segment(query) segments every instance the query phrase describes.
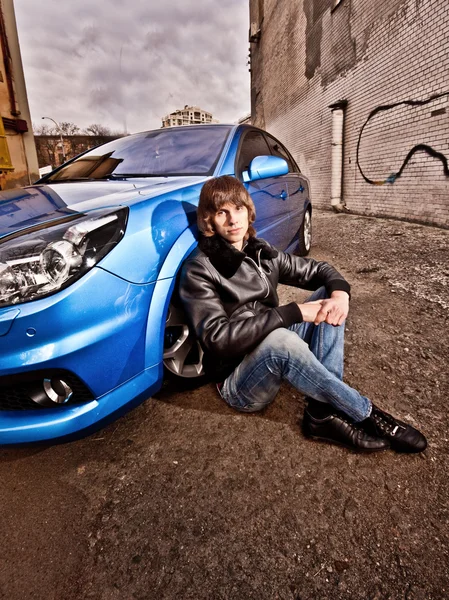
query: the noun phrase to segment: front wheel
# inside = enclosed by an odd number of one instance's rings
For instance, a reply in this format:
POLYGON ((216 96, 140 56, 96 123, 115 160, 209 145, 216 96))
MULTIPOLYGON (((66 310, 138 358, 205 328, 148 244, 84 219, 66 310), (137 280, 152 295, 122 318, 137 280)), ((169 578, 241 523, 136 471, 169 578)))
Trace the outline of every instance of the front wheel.
POLYGON ((306 256, 309 252, 311 247, 312 235, 312 223, 311 212, 310 208, 305 211, 303 221, 299 230, 298 247, 298 252, 300 256, 306 256))
POLYGON ((190 378, 188 379, 200 378, 204 376, 204 371, 202 362, 203 358, 203 351, 195 335, 189 328, 184 311, 170 302, 166 324, 164 339, 163 363, 166 370, 171 376, 176 376, 176 378, 190 378))

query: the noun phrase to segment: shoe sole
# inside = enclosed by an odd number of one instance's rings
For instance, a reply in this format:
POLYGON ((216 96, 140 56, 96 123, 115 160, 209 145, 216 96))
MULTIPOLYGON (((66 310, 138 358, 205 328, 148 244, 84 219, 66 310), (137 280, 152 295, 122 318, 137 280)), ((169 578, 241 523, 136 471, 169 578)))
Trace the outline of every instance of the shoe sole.
POLYGON ((390 441, 390 445, 391 449, 397 453, 404 454, 416 454, 424 452, 427 448, 427 443, 423 448, 419 449, 418 449, 414 447, 405 448, 401 448, 399 444, 391 443, 390 441))
POLYGON ((368 454, 378 452, 382 452, 390 449, 390 446, 386 446, 382 448, 360 448, 349 445, 342 442, 314 435, 310 433, 303 430, 303 434, 306 438, 310 440, 328 444, 334 446, 336 445, 352 451, 356 453, 364 454, 368 454))

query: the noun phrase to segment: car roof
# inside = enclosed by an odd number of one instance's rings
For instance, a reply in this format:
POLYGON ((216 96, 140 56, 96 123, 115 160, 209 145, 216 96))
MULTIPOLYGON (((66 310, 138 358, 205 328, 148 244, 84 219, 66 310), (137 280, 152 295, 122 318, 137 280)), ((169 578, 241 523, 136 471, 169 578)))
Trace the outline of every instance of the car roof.
POLYGON ((156 129, 149 130, 136 132, 130 135, 142 134, 156 132, 154 131, 160 132, 164 130, 168 131, 177 129, 180 130, 184 130, 188 128, 189 130, 193 129, 216 128, 226 127, 229 128, 236 128, 240 125, 229 123, 210 123, 206 124, 180 125, 167 127, 163 127, 156 129))

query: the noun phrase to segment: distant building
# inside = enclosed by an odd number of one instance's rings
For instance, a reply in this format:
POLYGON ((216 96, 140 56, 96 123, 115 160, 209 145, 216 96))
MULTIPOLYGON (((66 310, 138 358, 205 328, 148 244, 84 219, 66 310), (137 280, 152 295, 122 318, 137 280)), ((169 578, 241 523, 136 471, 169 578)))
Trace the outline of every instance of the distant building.
POLYGON ((182 126, 211 123, 217 123, 218 121, 214 120, 211 113, 205 111, 198 107, 185 105, 183 109, 176 110, 175 112, 169 114, 162 118, 162 127, 182 126))
POLYGON ((39 178, 38 165, 25 84, 13 4, 13 0, 0 0, 0 189, 7 189, 30 184, 39 178))
POLYGON ((449 4, 443 1, 393 0, 293 0, 282 2, 271 0, 250 0, 250 51, 252 123, 267 130, 285 143, 311 182, 313 204, 368 214, 411 219, 445 226, 449 226, 449 4))

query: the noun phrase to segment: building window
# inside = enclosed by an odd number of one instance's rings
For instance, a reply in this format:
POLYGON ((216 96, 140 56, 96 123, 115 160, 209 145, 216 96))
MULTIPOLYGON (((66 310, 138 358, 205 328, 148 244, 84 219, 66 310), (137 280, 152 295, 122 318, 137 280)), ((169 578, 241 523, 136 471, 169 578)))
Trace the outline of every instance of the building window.
POLYGON ((13 167, 9 150, 7 139, 4 129, 3 121, 0 115, 0 170, 5 171, 13 171, 15 167, 13 167))

